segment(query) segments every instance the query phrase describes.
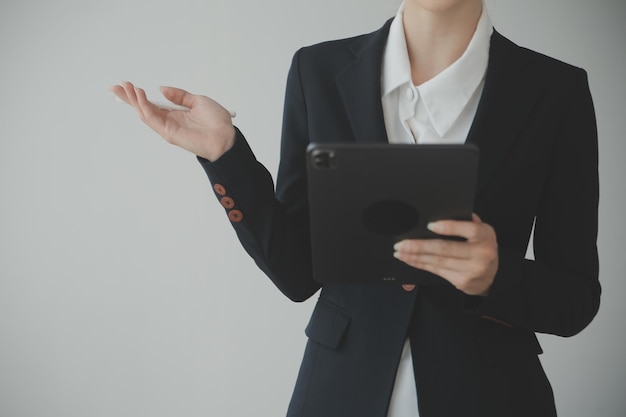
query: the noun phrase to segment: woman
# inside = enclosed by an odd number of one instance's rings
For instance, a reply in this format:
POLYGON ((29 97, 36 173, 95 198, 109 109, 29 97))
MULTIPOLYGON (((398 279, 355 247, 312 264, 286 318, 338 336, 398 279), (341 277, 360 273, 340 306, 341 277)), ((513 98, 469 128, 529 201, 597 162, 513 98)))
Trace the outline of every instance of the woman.
POLYGON ((430 225, 437 234, 463 236, 467 241, 407 240, 395 244, 395 257, 415 268, 416 285, 325 285, 306 330, 309 339, 288 416, 390 416, 556 416, 551 388, 537 356, 541 351, 534 332, 571 336, 582 330, 598 312, 600 292, 596 243, 598 190, 597 143, 594 111, 584 71, 514 45, 493 29, 481 0, 406 0, 395 17, 374 33, 303 48, 295 54, 287 82, 280 165, 275 194, 271 175, 257 162, 242 133, 233 127, 229 113, 213 100, 170 87, 161 89, 166 99, 189 108, 189 112, 162 110, 147 100, 144 91, 126 82, 111 90, 137 110, 141 119, 167 140, 197 155, 246 250, 283 293, 295 301, 306 300, 321 287, 312 279, 304 150, 309 143, 335 141, 441 143, 471 142, 479 147, 481 154, 474 221, 441 221, 430 225), (533 224, 535 260, 524 259, 533 224), (420 284, 420 277, 431 272, 439 277, 437 284, 420 284))

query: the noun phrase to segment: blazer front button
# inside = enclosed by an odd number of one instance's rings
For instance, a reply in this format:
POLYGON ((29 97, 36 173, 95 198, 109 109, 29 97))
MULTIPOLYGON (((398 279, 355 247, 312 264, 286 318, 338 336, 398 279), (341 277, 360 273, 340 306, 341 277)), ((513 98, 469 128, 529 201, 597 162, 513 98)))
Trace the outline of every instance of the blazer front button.
POLYGON ((228 216, 231 222, 238 223, 236 222, 241 222, 243 218, 243 215, 241 211, 237 210, 231 210, 228 214, 228 216))
POLYGON ((235 203, 233 199, 229 197, 222 197, 220 200, 221 205, 225 208, 228 209, 230 209, 234 207, 235 205, 235 203))
POLYGON ((408 292, 409 292, 413 291, 416 287, 416 285, 412 284, 403 284, 402 287, 402 289, 408 292))

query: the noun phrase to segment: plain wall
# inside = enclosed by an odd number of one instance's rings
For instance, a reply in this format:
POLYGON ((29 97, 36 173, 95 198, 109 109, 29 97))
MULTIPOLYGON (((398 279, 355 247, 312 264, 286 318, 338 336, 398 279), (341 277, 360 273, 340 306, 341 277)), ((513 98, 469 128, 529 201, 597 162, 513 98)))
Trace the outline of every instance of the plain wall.
MULTIPOLYGON (((375 30, 395 13, 399 0, 324 0, 238 0, 113 0, 96 2, 85 0, 3 0, 0 8, 0 413, 2 417, 243 416, 279 416, 285 413, 306 340, 303 332, 315 299, 295 305, 281 295, 242 250, 195 157, 165 143, 139 122, 131 108, 115 102, 106 87, 121 80, 132 80, 157 97, 157 85, 168 84, 211 96, 239 113, 235 121, 246 134, 259 159, 276 173, 285 79, 292 55, 299 46, 375 30)), ((624 180, 626 84, 623 77, 626 66, 626 3, 622 0, 487 0, 497 29, 518 43, 587 69, 597 112, 600 138, 601 194, 599 246, 604 294, 599 316, 582 334, 569 339, 541 336, 545 352, 541 359, 552 382, 560 415, 571 417, 612 417, 626 414, 626 349, 624 255, 626 244, 624 180)))

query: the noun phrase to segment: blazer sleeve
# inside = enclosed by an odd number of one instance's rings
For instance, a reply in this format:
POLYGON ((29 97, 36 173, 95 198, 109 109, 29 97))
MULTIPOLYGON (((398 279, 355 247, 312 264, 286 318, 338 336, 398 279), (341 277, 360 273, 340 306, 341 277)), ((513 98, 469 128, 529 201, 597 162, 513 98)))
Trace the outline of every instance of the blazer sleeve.
POLYGON ((583 70, 577 70, 575 79, 569 87, 563 101, 564 108, 557 123, 558 132, 555 145, 551 152, 550 168, 536 213, 533 243, 534 260, 524 259, 524 254, 505 248, 499 248, 500 260, 499 269, 489 294, 481 303, 477 313, 481 315, 538 332, 567 336, 575 335, 589 324, 599 309, 601 288, 598 277, 599 271, 597 244, 599 187, 598 168, 598 147, 595 114, 586 74, 583 70))
POLYGON ((286 89, 280 164, 276 194, 272 177, 267 170, 255 157, 242 133, 237 128, 235 145, 214 163, 198 158, 209 178, 220 202, 226 197, 226 211, 242 245, 259 267, 287 297, 295 301, 304 301, 314 294, 321 286, 312 279, 312 268, 306 180, 305 152, 308 141, 305 103, 301 87, 297 53, 294 57, 289 73, 286 89))

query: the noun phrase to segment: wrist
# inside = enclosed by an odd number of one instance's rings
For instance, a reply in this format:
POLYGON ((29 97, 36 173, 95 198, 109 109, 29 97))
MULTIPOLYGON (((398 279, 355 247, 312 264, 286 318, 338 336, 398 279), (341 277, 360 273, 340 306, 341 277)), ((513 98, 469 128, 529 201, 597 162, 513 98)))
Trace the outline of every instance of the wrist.
POLYGON ((210 132, 207 142, 211 145, 201 153, 197 154, 213 163, 234 146, 236 138, 236 132, 234 126, 229 123, 229 124, 215 129, 214 131, 210 132))

